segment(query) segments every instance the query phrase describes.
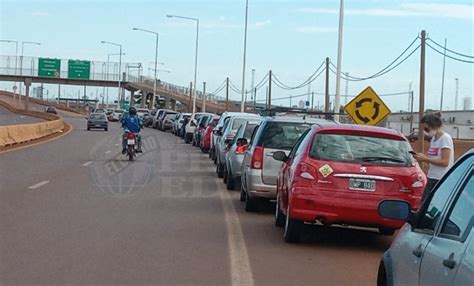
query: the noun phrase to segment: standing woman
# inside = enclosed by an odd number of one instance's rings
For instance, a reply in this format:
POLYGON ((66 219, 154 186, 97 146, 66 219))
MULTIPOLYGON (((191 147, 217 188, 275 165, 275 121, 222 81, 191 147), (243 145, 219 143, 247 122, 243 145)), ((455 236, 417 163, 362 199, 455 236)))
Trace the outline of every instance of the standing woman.
POLYGON ((429 163, 429 169, 427 175, 428 181, 423 194, 422 202, 424 201, 437 183, 450 168, 454 163, 454 149, 452 137, 442 130, 442 121, 440 113, 436 114, 429 114, 424 116, 421 121, 424 130, 429 137, 431 137, 430 145, 427 154, 419 153, 415 154, 414 157, 420 163, 425 162, 429 163))

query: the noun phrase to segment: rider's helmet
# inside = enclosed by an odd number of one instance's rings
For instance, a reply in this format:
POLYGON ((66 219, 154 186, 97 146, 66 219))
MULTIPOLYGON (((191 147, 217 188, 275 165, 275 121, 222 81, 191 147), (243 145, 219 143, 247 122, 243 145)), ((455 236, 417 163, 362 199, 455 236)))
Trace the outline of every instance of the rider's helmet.
POLYGON ((129 109, 129 113, 132 117, 133 116, 137 114, 137 111, 135 107, 130 107, 129 109))

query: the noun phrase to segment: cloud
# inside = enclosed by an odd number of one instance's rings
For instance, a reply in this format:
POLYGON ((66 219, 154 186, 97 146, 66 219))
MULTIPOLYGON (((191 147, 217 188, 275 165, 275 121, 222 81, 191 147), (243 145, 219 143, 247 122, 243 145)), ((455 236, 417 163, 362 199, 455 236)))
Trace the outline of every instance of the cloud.
MULTIPOLYGON (((357 9, 345 9, 344 11, 345 15, 367 16, 382 17, 423 17, 446 18, 453 18, 467 20, 474 20, 474 5, 462 4, 436 3, 402 3, 398 8, 379 8, 357 9)), ((297 10, 297 12, 323 14, 333 14, 337 15, 340 11, 338 9, 316 8, 302 8, 297 10)))
POLYGON ((295 29, 296 32, 301 33, 333 33, 337 32, 337 28, 333 27, 324 27, 310 26, 306 26, 304 27, 299 27, 295 29))
POLYGON ((36 17, 48 17, 49 15, 49 13, 44 11, 35 11, 31 13, 31 16, 36 17))
POLYGON ((268 20, 268 19, 264 21, 259 21, 255 23, 255 26, 259 28, 262 27, 269 25, 271 25, 271 20, 268 20))

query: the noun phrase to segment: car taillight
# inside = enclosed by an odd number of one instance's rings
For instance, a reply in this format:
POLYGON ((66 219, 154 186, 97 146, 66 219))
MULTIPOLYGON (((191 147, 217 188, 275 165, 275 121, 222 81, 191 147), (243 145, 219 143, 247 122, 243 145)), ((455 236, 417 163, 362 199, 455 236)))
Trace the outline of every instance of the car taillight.
POLYGON ((317 172, 315 168, 305 163, 301 163, 297 165, 295 172, 295 176, 298 177, 309 180, 315 180, 317 177, 317 172))
POLYGON ((264 148, 259 146, 254 149, 254 150, 251 162, 251 168, 254 169, 262 169, 263 165, 263 160, 264 148))
POLYGON ((424 174, 418 173, 420 174, 414 174, 412 177, 412 183, 411 187, 414 188, 424 188, 425 184, 425 178, 424 174))
POLYGON ((128 133, 127 138, 130 139, 135 139, 135 134, 133 133, 128 133))

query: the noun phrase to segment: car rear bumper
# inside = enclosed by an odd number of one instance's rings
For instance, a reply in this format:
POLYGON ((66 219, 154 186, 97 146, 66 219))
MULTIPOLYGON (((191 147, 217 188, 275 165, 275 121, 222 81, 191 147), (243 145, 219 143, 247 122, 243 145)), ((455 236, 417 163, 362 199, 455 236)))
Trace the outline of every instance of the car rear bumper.
POLYGON ((271 199, 276 199, 276 185, 272 185, 264 184, 262 178, 262 171, 258 170, 250 169, 248 172, 246 179, 247 180, 246 185, 247 191, 250 197, 259 197, 271 199))
POLYGON ((292 193, 290 200, 290 216, 295 219, 310 222, 317 222, 328 225, 335 224, 343 224, 368 227, 381 227, 399 229, 405 222, 386 219, 382 218, 378 212, 378 206, 384 200, 391 199, 407 201, 411 206, 417 208, 421 197, 409 196, 396 196, 390 197, 379 195, 375 195, 371 193, 365 194, 356 191, 352 194, 347 192, 327 191, 314 191, 310 195, 306 189, 303 194, 296 189, 292 193))
POLYGON ((87 124, 87 127, 90 128, 108 128, 108 124, 87 124))

